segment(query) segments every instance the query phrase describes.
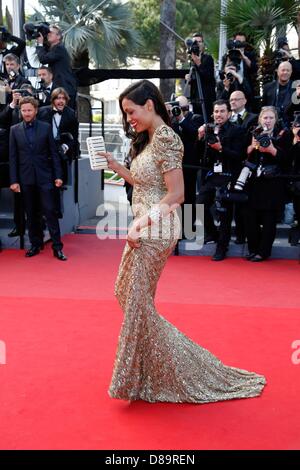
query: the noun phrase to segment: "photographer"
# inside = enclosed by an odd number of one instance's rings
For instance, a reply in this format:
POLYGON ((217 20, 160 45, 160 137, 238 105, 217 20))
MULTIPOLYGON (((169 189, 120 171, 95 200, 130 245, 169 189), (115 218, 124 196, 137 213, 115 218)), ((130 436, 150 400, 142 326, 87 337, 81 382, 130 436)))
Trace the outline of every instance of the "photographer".
MULTIPOLYGON (((215 75, 214 62, 212 56, 205 53, 205 48, 203 35, 200 33, 193 33, 193 43, 190 49, 192 63, 195 67, 195 70, 199 75, 201 82, 205 108, 208 119, 211 115, 213 110, 213 103, 216 99, 215 88, 215 75)), ((197 114, 203 114, 198 91, 196 79, 187 74, 186 79, 189 84, 190 82, 190 100, 193 106, 193 112, 197 114)))
MULTIPOLYGON (((290 243, 294 246, 298 244, 300 239, 300 179, 290 182, 290 192, 292 196, 293 205, 297 222, 297 225, 291 228, 291 232, 289 238, 290 243)), ((291 151, 292 167, 292 173, 295 175, 300 177, 300 112, 295 114, 295 118, 292 125, 293 143, 291 151)))
POLYGON ((217 87, 217 99, 229 100, 230 95, 235 91, 239 91, 243 92, 247 99, 247 100, 251 100, 252 96, 251 88, 246 79, 241 76, 238 72, 237 67, 234 63, 230 63, 225 66, 224 72, 220 72, 220 77, 222 81, 219 81, 217 87))
POLYGON ((166 103, 167 109, 170 109, 171 125, 174 130, 180 137, 184 146, 183 166, 184 186, 185 195, 184 196, 184 204, 182 207, 182 238, 192 238, 194 231, 195 233, 196 210, 196 186, 197 174, 199 166, 199 158, 197 152, 196 144, 198 136, 198 128, 203 124, 203 120, 202 116, 192 113, 189 109, 189 102, 185 96, 179 96, 172 107, 170 103, 166 103), (191 224, 187 224, 185 218, 184 205, 190 205, 192 209, 192 215, 191 224))
POLYGON ((65 47, 62 43, 62 31, 57 25, 50 25, 50 31, 47 35, 47 45, 45 45, 45 37, 40 32, 37 42, 36 52, 39 60, 42 64, 49 64, 53 73, 53 88, 63 87, 67 92, 70 98, 69 105, 71 108, 75 109, 76 105, 76 87, 77 89, 76 79, 72 71, 70 57, 65 47))
MULTIPOLYGON (((270 105, 262 109, 258 120, 260 127, 254 130, 251 144, 248 146, 246 166, 250 167, 246 182, 244 177, 244 185, 247 181, 247 191, 249 197, 245 214, 245 219, 249 253, 246 258, 250 261, 257 262, 262 261, 270 257, 272 248, 276 233, 276 224, 278 215, 282 209, 285 202, 285 184, 280 175, 286 171, 288 167, 288 152, 290 145, 289 135, 278 127, 278 115, 276 109, 270 105)), ((241 174, 236 184, 241 186, 241 174)))
POLYGON ((6 102, 9 103, 12 99, 12 91, 16 89, 20 89, 23 84, 30 84, 29 80, 26 79, 20 72, 20 62, 19 58, 15 55, 10 53, 5 56, 4 60, 6 72, 3 74, 3 78, 5 85, 5 90, 7 94, 7 98, 6 102))
POLYGON ((276 108, 279 118, 281 118, 289 125, 288 119, 286 113, 287 108, 291 101, 295 90, 293 87, 293 83, 291 79, 292 71, 292 66, 289 61, 284 61, 279 64, 277 71, 277 79, 272 82, 265 85, 263 91, 262 106, 273 106, 276 108))
POLYGON ((4 57, 9 54, 13 54, 19 58, 24 50, 27 43, 22 39, 12 35, 7 31, 5 27, 1 26, 0 29, 0 72, 5 73, 6 71, 4 65, 4 57), (12 48, 7 48, 7 43, 15 43, 18 45, 10 47, 12 48))
POLYGON ((242 78, 246 80, 250 88, 250 94, 249 99, 251 98, 249 105, 249 109, 254 105, 253 100, 254 100, 256 84, 258 68, 257 61, 257 56, 255 51, 252 46, 250 46, 244 33, 240 32, 234 35, 232 39, 227 42, 227 46, 228 50, 226 54, 222 57, 222 71, 228 63, 233 63, 237 66, 239 74, 242 78))
POLYGON ((42 66, 43 67, 39 67, 37 74, 39 79, 39 83, 38 81, 39 86, 38 90, 41 94, 41 96, 39 100, 39 107, 45 106, 49 106, 51 103, 51 94, 54 88, 53 87, 53 75, 52 71, 50 67, 42 66))
POLYGON ((230 123, 230 110, 229 103, 223 100, 219 100, 214 103, 213 113, 214 121, 214 125, 209 124, 201 126, 198 133, 204 156, 202 161, 204 165, 210 169, 206 174, 200 189, 197 202, 204 205, 204 222, 205 238, 210 237, 217 240, 216 252, 211 260, 218 261, 225 259, 231 235, 231 226, 233 214, 233 202, 220 197, 222 192, 233 185, 242 168, 246 146, 244 130, 234 124, 230 123), (217 196, 220 225, 218 235, 210 210, 217 196))

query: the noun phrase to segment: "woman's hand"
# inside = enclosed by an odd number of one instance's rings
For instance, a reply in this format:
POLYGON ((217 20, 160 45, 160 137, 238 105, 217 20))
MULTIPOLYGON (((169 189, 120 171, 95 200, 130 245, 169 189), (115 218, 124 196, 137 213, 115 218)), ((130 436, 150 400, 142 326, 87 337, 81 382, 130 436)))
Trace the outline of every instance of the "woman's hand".
POLYGON ((140 239, 140 232, 141 228, 139 219, 135 221, 130 229, 129 229, 127 237, 127 241, 130 247, 133 248, 138 248, 141 246, 140 239))
POLYGON ((118 172, 119 163, 117 161, 110 152, 97 152, 97 155, 104 157, 107 160, 108 168, 116 172, 118 172))

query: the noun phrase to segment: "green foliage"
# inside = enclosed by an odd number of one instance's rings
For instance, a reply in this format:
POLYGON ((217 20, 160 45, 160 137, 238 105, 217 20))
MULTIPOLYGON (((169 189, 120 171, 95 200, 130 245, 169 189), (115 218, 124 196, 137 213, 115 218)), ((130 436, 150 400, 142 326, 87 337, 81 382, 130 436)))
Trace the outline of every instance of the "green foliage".
POLYGON ((278 30, 286 28, 288 24, 295 22, 297 12, 300 7, 300 0, 231 0, 228 5, 227 14, 222 18, 228 29, 228 35, 231 35, 238 31, 243 31, 249 37, 257 48, 262 46, 268 51, 272 47, 274 40, 274 29, 278 30))
POLYGON ((50 22, 58 22, 65 33, 64 38, 65 45, 74 60, 83 57, 90 58, 96 67, 110 67, 121 63, 125 64, 129 54, 132 55, 139 42, 139 36, 133 28, 132 14, 128 4, 117 0, 112 1, 108 0, 103 0, 99 6, 95 0, 45 0, 38 0, 45 13, 35 10, 35 16, 31 19, 42 20, 46 20, 50 22))
MULTIPOLYGON (((176 0, 176 33, 184 39, 195 32, 203 32, 206 42, 208 43, 218 36, 219 32, 218 27, 218 13, 220 8, 220 4, 219 0, 210 0, 209 2, 204 0, 176 0)), ((141 47, 137 50, 136 56, 144 58, 158 58, 160 47, 160 2, 157 0, 130 0, 130 4, 133 10, 135 26, 140 33, 143 43, 141 47)), ((183 40, 177 39, 177 56, 184 61, 185 53, 185 46, 183 40)))

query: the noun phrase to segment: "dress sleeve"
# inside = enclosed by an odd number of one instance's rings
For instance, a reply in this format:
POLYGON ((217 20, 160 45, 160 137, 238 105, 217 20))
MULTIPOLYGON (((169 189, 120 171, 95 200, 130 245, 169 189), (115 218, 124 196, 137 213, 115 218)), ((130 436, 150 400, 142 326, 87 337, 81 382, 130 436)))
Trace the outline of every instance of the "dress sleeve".
POLYGON ((174 169, 182 169, 183 148, 183 144, 180 138, 170 127, 166 126, 162 126, 154 134, 152 143, 155 159, 160 166, 162 173, 164 173, 174 169))

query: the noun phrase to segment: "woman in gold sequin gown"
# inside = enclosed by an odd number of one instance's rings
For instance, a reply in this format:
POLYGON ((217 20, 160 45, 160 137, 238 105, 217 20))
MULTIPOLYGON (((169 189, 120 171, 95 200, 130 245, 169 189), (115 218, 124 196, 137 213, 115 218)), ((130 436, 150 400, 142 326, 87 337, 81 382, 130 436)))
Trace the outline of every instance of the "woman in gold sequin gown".
POLYGON ((265 384, 265 378, 261 375, 225 365, 207 350, 192 341, 161 316, 155 309, 154 298, 158 281, 168 257, 174 248, 180 232, 180 221, 174 209, 183 201, 183 180, 181 166, 183 147, 181 140, 168 125, 169 119, 161 96, 157 88, 150 82, 144 80, 128 87, 120 97, 120 105, 123 115, 123 121, 126 133, 133 136, 133 158, 130 171, 117 163, 109 153, 105 153, 109 166, 133 185, 133 211, 135 216, 133 226, 129 231, 115 287, 115 292, 124 314, 112 379, 109 391, 111 397, 126 400, 144 400, 150 402, 182 402, 203 403, 240 398, 254 397, 260 394, 265 384))

